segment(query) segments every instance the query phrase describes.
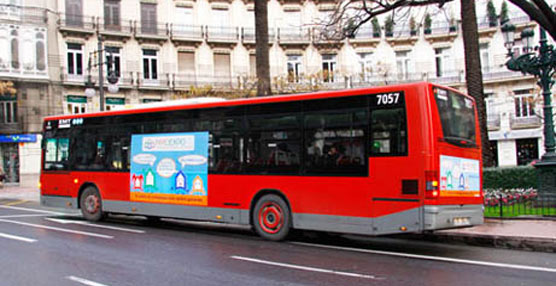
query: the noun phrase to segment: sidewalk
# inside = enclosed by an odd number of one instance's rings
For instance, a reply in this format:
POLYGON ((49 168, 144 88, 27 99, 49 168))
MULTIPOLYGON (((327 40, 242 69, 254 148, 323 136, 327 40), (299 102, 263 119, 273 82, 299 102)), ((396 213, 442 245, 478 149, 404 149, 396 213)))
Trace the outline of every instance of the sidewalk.
POLYGON ((27 187, 9 186, 3 186, 0 190, 0 199, 23 200, 40 202, 40 192, 38 188, 27 187))
POLYGON ((543 220, 531 218, 532 219, 485 219, 485 224, 469 228, 458 229, 437 231, 431 234, 426 234, 425 239, 434 241, 453 242, 462 242, 466 244, 502 248, 518 249, 548 252, 556 252, 556 220, 543 220))

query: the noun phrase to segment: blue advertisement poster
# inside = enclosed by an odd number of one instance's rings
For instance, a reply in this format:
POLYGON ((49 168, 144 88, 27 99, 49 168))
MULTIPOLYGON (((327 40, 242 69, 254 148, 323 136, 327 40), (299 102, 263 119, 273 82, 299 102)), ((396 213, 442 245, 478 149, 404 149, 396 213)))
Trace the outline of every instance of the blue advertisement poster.
POLYGON ((440 196, 480 196, 480 173, 479 160, 475 160, 457 157, 441 155, 440 158, 440 196))
POLYGON ((192 205, 207 205, 208 146, 209 132, 189 132, 187 133, 171 133, 132 135, 131 150, 130 191, 130 201, 192 205))

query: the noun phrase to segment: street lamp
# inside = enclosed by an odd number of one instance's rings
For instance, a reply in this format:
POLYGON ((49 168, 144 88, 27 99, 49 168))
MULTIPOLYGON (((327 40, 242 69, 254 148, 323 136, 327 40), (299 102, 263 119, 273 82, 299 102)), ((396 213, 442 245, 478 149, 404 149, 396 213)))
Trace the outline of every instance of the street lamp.
MULTIPOLYGON (((103 65, 106 64, 107 66, 108 75, 107 80, 109 84, 108 87, 108 91, 111 93, 115 93, 119 91, 117 84, 118 78, 115 72, 112 68, 112 56, 113 55, 109 54, 107 61, 103 63, 103 39, 99 33, 98 38, 98 47, 97 51, 92 52, 91 54, 98 54, 98 63, 93 65, 98 67, 99 71, 99 89, 100 111, 104 111, 105 107, 104 92, 104 82, 103 65)), ((85 84, 85 95, 88 97, 93 97, 96 93, 94 87, 96 86, 92 80, 91 70, 93 66, 90 55, 88 65, 88 75, 87 80, 85 84)))
POLYGON ((541 161, 535 164, 539 171, 539 189, 543 191, 550 192, 556 194, 556 159, 554 129, 552 106, 551 89, 555 81, 553 79, 556 69, 556 49, 547 43, 546 34, 545 30, 540 27, 540 46, 532 48, 532 40, 534 33, 532 30, 524 30, 521 35, 524 46, 524 54, 516 58, 511 50, 514 43, 513 34, 515 30, 515 26, 506 23, 502 29, 504 35, 505 45, 508 50, 508 57, 510 58, 506 63, 507 68, 514 71, 520 71, 524 74, 534 75, 538 80, 537 84, 542 88, 543 101, 544 129, 544 136, 545 154, 542 156, 541 161))

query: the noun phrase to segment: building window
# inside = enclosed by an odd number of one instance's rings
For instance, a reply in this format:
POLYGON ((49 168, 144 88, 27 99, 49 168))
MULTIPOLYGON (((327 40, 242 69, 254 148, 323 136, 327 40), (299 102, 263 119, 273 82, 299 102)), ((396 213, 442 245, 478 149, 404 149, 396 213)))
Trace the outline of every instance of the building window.
POLYGON ((83 21, 82 4, 82 0, 65 0, 66 21, 66 25, 70 26, 83 27, 83 21))
POLYGON ((498 149, 497 142, 499 141, 489 141, 489 148, 493 157, 493 164, 495 164, 491 167, 497 167, 498 165, 498 149))
POLYGON ((256 64, 256 55, 254 54, 250 54, 249 57, 249 73, 251 77, 256 77, 257 73, 256 64))
POLYGON ((39 71, 44 71, 46 68, 46 52, 44 38, 45 38, 43 33, 41 32, 40 32, 36 34, 36 51, 36 69, 39 71))
POLYGON ((539 158, 538 147, 538 138, 529 138, 525 139, 516 139, 517 165, 526 165, 539 158))
POLYGON ((19 46, 18 31, 14 29, 14 30, 11 31, 11 67, 16 70, 20 68, 19 59, 19 46))
POLYGON ((84 96, 68 95, 66 98, 67 103, 66 108, 66 113, 69 114, 79 114, 86 113, 87 111, 87 98, 84 96))
POLYGON ((178 71, 180 75, 193 76, 195 73, 195 56, 194 52, 178 52, 178 71))
POLYGON ((83 56, 82 45, 80 44, 68 43, 67 46, 67 69, 68 75, 74 75, 79 76, 83 75, 83 56))
POLYGON ((360 75, 362 80, 366 82, 370 81, 371 80, 372 70, 372 63, 371 56, 372 58, 372 53, 360 53, 359 55, 360 75))
POLYGON ((301 78, 302 68, 302 59, 301 55, 289 55, 287 61, 288 82, 300 82, 301 78))
POLYGON ((219 82, 229 82, 231 78, 231 63, 230 54, 214 54, 214 74, 216 78, 215 80, 219 82))
POLYGON ((105 29, 118 31, 121 29, 120 16, 120 1, 118 0, 105 0, 104 3, 104 21, 105 29))
POLYGON ((436 77, 440 77, 445 76, 448 69, 449 53, 449 49, 447 48, 436 48, 435 51, 435 59, 436 73, 436 77))
POLYGON ((490 70, 490 62, 489 45, 487 44, 480 44, 479 46, 480 52, 480 56, 481 64, 483 72, 489 72, 490 70))
POLYGON ((157 32, 157 15, 156 4, 146 3, 141 3, 141 33, 146 34, 156 34, 157 32))
POLYGON ((529 91, 517 91, 516 90, 514 99, 515 109, 515 114, 516 118, 525 117, 531 117, 535 116, 534 103, 534 98, 530 93, 529 95, 529 91))
POLYGON ((178 29, 185 29, 189 26, 191 26, 194 24, 193 17, 193 9, 189 7, 176 7, 177 20, 176 25, 178 29))
POLYGON ((211 10, 212 14, 212 20, 211 18, 212 24, 213 22, 216 27, 224 28, 225 27, 230 27, 230 23, 231 21, 230 17, 230 13, 228 9, 216 9, 214 8, 211 10))
POLYGON ((115 75, 119 78, 121 74, 121 63, 120 52, 120 48, 114 47, 106 47, 105 46, 107 67, 106 73, 107 77, 110 71, 114 71, 115 75))
POLYGON ((398 77, 399 80, 407 80, 409 77, 409 67, 410 63, 409 52, 407 51, 399 51, 397 52, 396 53, 396 61, 398 77))
POLYGON ((17 102, 14 97, 12 100, 0 101, 0 122, 3 123, 17 123, 17 102))
POLYGON ((334 54, 326 54, 322 56, 322 64, 323 78, 324 82, 334 82, 334 75, 336 68, 337 63, 336 60, 336 55, 334 54))
POLYGON ((144 49, 143 52, 143 78, 147 80, 157 80, 158 78, 157 54, 157 50, 144 49))

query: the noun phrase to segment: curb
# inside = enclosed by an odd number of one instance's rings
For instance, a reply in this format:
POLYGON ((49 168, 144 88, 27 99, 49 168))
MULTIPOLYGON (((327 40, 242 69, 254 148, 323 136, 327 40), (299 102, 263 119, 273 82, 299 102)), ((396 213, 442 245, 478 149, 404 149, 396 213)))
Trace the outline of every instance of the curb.
POLYGON ((536 251, 541 252, 556 253, 556 239, 545 238, 525 237, 501 236, 492 235, 474 234, 435 233, 433 234, 416 235, 424 240, 435 242, 450 242, 461 243, 469 245, 520 250, 536 251))

